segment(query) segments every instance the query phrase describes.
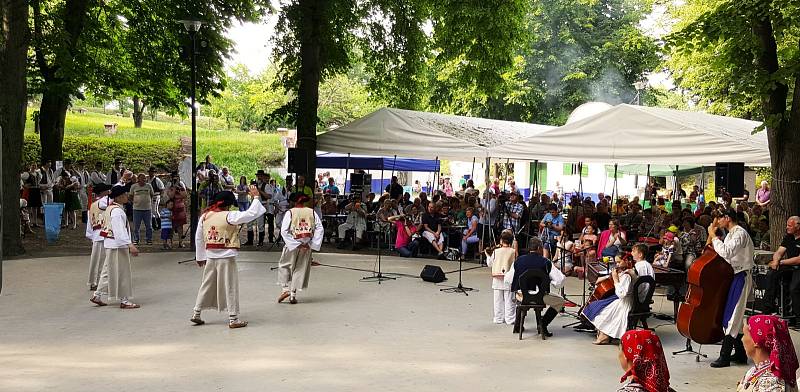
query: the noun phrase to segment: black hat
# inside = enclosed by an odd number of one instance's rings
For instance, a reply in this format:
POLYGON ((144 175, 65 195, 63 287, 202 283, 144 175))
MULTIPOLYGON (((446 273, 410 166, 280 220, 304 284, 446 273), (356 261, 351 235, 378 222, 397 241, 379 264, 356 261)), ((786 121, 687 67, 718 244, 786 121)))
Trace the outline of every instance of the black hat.
POLYGON ((256 176, 263 175, 268 175, 264 170, 261 169, 257 170, 256 175, 256 176))
POLYGON ((63 162, 66 166, 68 164, 72 164, 72 160, 68 158, 66 160, 65 158, 63 162))
POLYGON ((85 164, 85 160, 83 159, 78 159, 76 162, 76 164, 80 165, 84 165, 85 164))
POLYGON ((219 207, 225 208, 236 204, 236 196, 230 191, 222 191, 215 195, 213 202, 215 203, 221 201, 222 203, 219 207))
POLYGON ((119 164, 123 162, 124 161, 120 158, 117 158, 114 160, 114 164, 119 164))
POLYGON ((125 186, 118 185, 111 187, 111 191, 109 196, 113 199, 114 199, 119 196, 124 194, 128 192, 125 186))
POLYGON ((295 203, 304 203, 310 200, 309 196, 303 193, 297 192, 290 194, 289 200, 290 202, 295 203))
POLYGON ((156 172, 156 168, 153 166, 151 166, 148 170, 148 172, 156 172))
POLYGON ((111 190, 112 188, 111 186, 103 183, 97 185, 94 185, 92 188, 94 194, 98 195, 104 192, 111 190))

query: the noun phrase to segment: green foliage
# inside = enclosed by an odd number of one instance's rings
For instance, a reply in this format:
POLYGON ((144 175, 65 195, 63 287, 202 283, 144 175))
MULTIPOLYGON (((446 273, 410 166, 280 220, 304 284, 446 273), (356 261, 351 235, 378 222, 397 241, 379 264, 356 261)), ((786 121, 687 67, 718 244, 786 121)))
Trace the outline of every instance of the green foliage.
MULTIPOLYGON (((64 144, 64 158, 83 158, 89 162, 100 160, 108 165, 117 156, 124 157, 134 170, 146 169, 150 164, 173 168, 177 167, 181 145, 181 138, 190 138, 190 128, 186 125, 164 122, 145 120, 142 128, 134 128, 132 119, 88 112, 83 114, 68 114, 66 121, 66 134, 64 144), (118 122, 118 132, 113 135, 106 135, 103 125, 110 122, 118 122)), ((279 136, 275 134, 251 133, 236 131, 209 130, 198 126, 198 158, 210 153, 218 164, 228 166, 233 173, 251 176, 259 169, 279 166, 284 152, 279 136)), ((41 149, 33 132, 33 122, 29 120, 26 124, 26 139, 24 149, 24 163, 38 162, 41 149)))

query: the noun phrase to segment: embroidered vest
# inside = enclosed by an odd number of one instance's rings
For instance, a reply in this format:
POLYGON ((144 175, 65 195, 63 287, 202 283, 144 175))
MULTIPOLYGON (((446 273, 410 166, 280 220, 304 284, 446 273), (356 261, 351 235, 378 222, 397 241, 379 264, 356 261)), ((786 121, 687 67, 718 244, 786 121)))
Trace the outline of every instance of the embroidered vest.
POLYGON ((314 211, 309 208, 306 207, 302 208, 294 208, 290 209, 291 215, 290 231, 295 239, 309 238, 313 237, 315 229, 315 220, 314 211))
POLYGON ((93 230, 102 229, 104 225, 105 211, 99 207, 99 202, 103 199, 99 199, 92 203, 89 209, 89 217, 93 230))
POLYGON ((502 247, 495 250, 493 254, 494 258, 492 265, 492 276, 498 277, 502 277, 504 273, 509 271, 515 260, 514 255, 514 248, 510 247, 502 247))
MULTIPOLYGON (((122 207, 116 204, 110 204, 106 209, 103 214, 102 221, 102 226, 100 234, 102 238, 115 239, 112 227, 112 213, 114 210, 122 208, 122 207)), ((126 217, 125 221, 126 227, 128 222, 126 217)))
POLYGON ((228 211, 209 211, 203 215, 203 226, 206 249, 239 249, 240 245, 239 234, 240 226, 231 224, 227 222, 228 211))

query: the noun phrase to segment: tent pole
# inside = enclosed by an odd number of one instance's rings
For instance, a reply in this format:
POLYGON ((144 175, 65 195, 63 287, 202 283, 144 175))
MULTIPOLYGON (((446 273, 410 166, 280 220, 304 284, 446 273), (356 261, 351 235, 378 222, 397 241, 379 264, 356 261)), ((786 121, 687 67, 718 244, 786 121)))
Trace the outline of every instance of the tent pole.
MULTIPOLYGON (((439 179, 441 171, 442 170, 440 162, 438 156, 434 159, 437 161, 438 165, 438 169, 434 175, 434 184, 431 185, 433 189, 438 191, 439 187, 439 179)), ((432 195, 435 192, 431 192, 432 195)), ((431 199, 432 201, 432 196, 431 199)))
POLYGON ((648 191, 648 187, 652 192, 652 188, 650 185, 650 164, 648 164, 647 167, 647 182, 645 188, 645 199, 652 199, 653 195, 649 194, 648 191))
POLYGON ((504 193, 506 190, 506 189, 509 173, 509 163, 510 159, 507 158, 507 160, 505 166, 505 173, 503 189, 504 193))
POLYGON ((394 177, 394 174, 396 166, 397 155, 395 153, 392 168, 392 177, 394 177))
MULTIPOLYGON (((578 190, 580 194, 581 199, 583 199, 582 177, 582 162, 579 162, 578 165, 578 174, 579 178, 578 185, 578 190)), ((564 196, 562 193, 562 197, 564 196)))
POLYGON ((679 200, 680 196, 679 182, 678 179, 679 166, 677 164, 675 170, 674 176, 675 174, 674 182, 673 201, 675 200, 679 200))
POLYGON ((535 197, 533 196, 537 194, 538 194, 538 160, 535 160, 534 163, 533 185, 532 189, 531 198, 535 197))
POLYGON ((705 190, 705 166, 701 166, 701 170, 700 187, 701 192, 704 192, 705 190))
POLYGON ((343 193, 346 194, 348 193, 347 186, 350 164, 350 158, 351 154, 349 152, 347 155, 346 167, 345 178, 345 188, 343 193))
POLYGON ((491 157, 487 156, 485 162, 485 168, 484 172, 485 176, 485 190, 488 190, 490 186, 491 161, 491 157))
POLYGON ((614 165, 614 176, 612 190, 612 206, 616 201, 618 196, 617 193, 617 177, 618 165, 616 162, 614 165))
POLYGON ((476 159, 477 158, 473 157, 471 173, 470 178, 471 181, 472 179, 474 184, 473 176, 474 178, 474 172, 476 159))

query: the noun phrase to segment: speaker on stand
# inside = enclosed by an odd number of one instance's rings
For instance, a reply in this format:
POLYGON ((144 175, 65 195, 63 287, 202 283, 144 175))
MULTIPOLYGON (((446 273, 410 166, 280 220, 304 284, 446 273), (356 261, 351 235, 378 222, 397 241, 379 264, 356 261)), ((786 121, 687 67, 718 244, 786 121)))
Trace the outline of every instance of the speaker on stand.
POLYGON ((744 163, 740 162, 717 162, 715 168, 715 197, 723 197, 727 192, 732 197, 740 197, 744 196, 744 163))

